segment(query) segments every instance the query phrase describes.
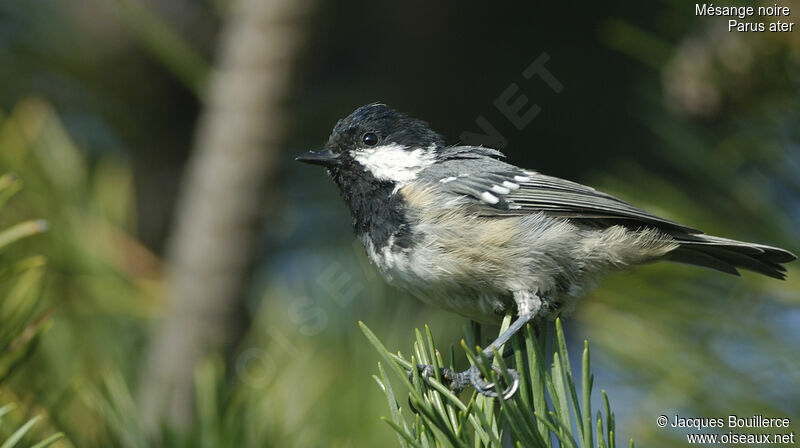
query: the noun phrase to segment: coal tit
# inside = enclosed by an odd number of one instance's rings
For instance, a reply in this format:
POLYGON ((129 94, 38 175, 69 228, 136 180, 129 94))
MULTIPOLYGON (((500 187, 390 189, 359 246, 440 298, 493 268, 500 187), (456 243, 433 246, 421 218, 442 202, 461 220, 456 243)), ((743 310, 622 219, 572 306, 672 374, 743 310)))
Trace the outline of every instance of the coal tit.
MULTIPOLYGON (((378 103, 362 106, 337 123, 324 149, 300 155, 297 160, 326 167, 351 211, 353 226, 369 257, 389 283, 405 290, 422 300, 481 322, 497 323, 511 309, 519 317, 491 345, 501 348, 527 322, 567 310, 594 284, 599 275, 659 260, 666 260, 707 267, 738 276, 738 267, 779 279, 786 277, 784 264, 797 258, 792 253, 779 248, 716 237, 646 212, 608 194, 577 183, 545 175, 506 163, 502 152, 486 147, 444 145, 444 140, 425 123, 378 103)), ((480 378, 475 366, 463 373, 443 372, 455 390, 470 383, 485 395, 493 395, 493 386, 480 378)), ((515 392, 512 384, 505 395, 515 392)), ((491 347, 485 353, 491 357, 491 347)))

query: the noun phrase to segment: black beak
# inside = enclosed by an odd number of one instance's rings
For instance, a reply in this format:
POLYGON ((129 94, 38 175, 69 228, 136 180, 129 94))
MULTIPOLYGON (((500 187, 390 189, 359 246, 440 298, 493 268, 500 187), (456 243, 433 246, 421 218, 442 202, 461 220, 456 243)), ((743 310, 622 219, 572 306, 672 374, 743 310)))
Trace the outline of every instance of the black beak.
POLYGON ((302 154, 296 157, 295 160, 311 164, 326 166, 331 166, 339 163, 339 155, 326 148, 325 150, 315 151, 310 151, 302 154))

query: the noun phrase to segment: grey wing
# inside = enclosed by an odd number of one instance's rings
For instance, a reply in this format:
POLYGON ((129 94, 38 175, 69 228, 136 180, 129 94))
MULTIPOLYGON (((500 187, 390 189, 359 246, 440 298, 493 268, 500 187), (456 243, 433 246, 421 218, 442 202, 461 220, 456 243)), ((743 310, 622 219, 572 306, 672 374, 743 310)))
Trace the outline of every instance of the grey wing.
POLYGON ((577 183, 522 169, 493 158, 498 155, 482 150, 474 151, 467 147, 459 147, 453 158, 434 165, 425 173, 428 181, 438 182, 445 191, 470 199, 480 215, 492 217, 515 216, 538 213, 579 221, 586 225, 604 227, 620 224, 630 228, 646 226, 654 227, 672 236, 680 246, 665 257, 669 260, 702 266, 737 275, 737 268, 742 268, 780 279, 785 278, 786 269, 782 264, 796 259, 795 255, 780 248, 705 235, 700 231, 651 214, 610 195, 577 183))
POLYGON ((612 225, 616 223, 632 226, 650 225, 666 230, 692 234, 703 233, 697 230, 651 214, 610 195, 577 183, 519 168, 501 161, 482 157, 477 159, 461 160, 454 162, 444 162, 437 170, 436 181, 448 192, 468 197, 475 201, 481 215, 498 217, 539 213, 566 218, 592 221, 601 226, 612 225))

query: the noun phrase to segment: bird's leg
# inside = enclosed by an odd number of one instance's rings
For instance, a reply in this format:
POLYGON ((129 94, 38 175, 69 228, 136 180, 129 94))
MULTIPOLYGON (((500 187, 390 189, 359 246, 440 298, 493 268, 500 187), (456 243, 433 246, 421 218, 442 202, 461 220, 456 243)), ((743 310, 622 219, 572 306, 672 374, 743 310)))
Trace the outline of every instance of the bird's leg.
MULTIPOLYGON (((481 352, 486 359, 492 359, 494 355, 494 350, 504 345, 520 330, 535 317, 541 306, 541 300, 535 294, 525 293, 515 293, 514 296, 519 312, 517 319, 486 348, 481 352)), ((459 392, 471 384, 480 394, 491 397, 497 397, 498 393, 494 389, 495 384, 482 378, 479 366, 475 364, 463 372, 455 372, 447 368, 439 369, 442 379, 448 381, 451 389, 459 392)), ((512 384, 501 393, 507 400, 515 394, 519 386, 519 373, 511 368, 507 370, 512 377, 512 384)), ((427 365, 418 365, 419 372, 425 379, 434 376, 433 366, 427 365)), ((496 372, 500 373, 499 367, 491 366, 496 372)), ((482 362, 482 357, 475 361, 482 362)))

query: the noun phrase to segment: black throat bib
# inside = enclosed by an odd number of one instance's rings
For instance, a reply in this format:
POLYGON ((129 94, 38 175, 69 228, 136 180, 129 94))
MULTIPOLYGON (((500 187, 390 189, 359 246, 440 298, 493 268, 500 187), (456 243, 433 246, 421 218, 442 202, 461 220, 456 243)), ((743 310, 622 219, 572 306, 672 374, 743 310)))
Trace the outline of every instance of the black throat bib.
POLYGON ((393 182, 383 181, 376 178, 367 170, 356 172, 353 167, 329 168, 329 173, 339 188, 342 196, 351 212, 354 229, 357 235, 362 236, 367 235, 376 250, 384 249, 393 235, 393 248, 407 248, 411 242, 409 230, 407 225, 406 206, 401 194, 393 192, 396 186, 393 182))

